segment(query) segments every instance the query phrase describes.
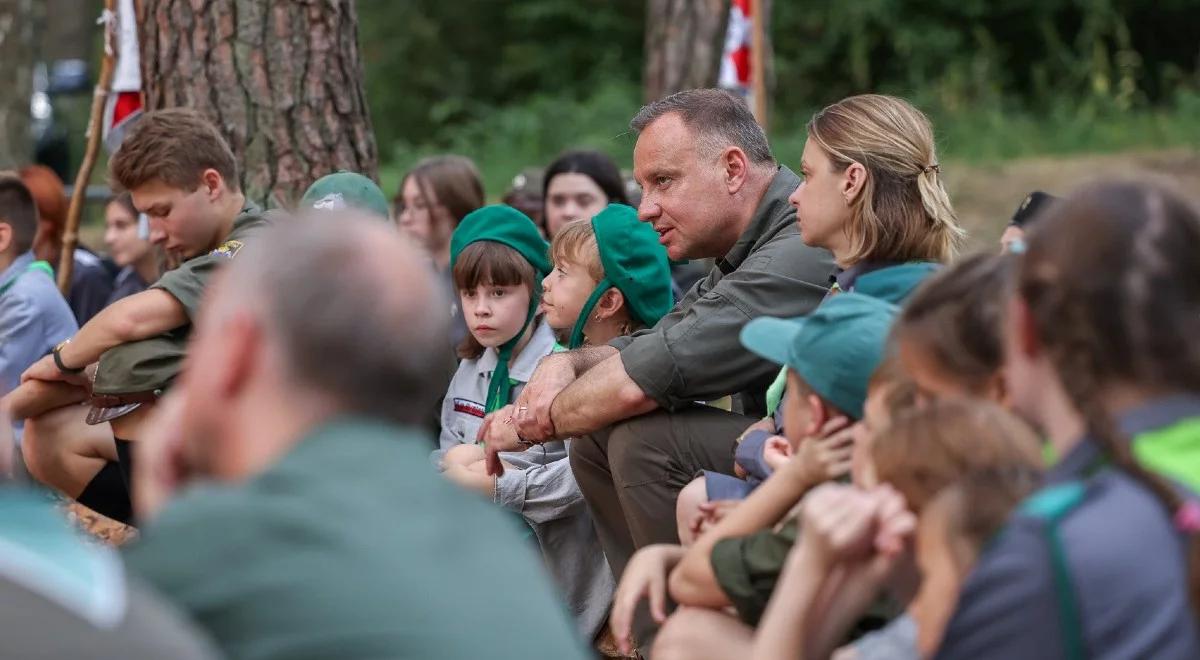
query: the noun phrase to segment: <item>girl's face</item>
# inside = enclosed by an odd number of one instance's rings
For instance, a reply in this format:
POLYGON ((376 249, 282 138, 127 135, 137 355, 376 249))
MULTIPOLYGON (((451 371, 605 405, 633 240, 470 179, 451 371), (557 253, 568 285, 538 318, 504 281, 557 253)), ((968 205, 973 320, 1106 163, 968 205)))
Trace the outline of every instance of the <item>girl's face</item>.
POLYGON ((917 341, 904 339, 899 342, 899 356, 904 368, 916 387, 918 397, 922 404, 947 398, 968 397, 976 397, 980 394, 972 390, 962 379, 956 378, 954 374, 943 368, 939 362, 917 341))
POLYGON ((569 330, 574 328, 585 304, 598 284, 588 273, 585 267, 563 259, 556 263, 554 270, 542 281, 543 291, 541 307, 544 312, 547 323, 556 330, 569 330))
POLYGON ((473 289, 460 289, 459 294, 462 313, 472 336, 483 346, 489 348, 498 348, 520 333, 528 315, 531 296, 529 287, 522 284, 503 286, 480 284, 473 289))
POLYGON ((445 210, 436 199, 432 190, 427 190, 427 194, 423 194, 415 176, 408 176, 403 183, 401 193, 403 205, 396 216, 400 231, 434 254, 439 253, 448 247, 450 232, 445 210))
POLYGON ((561 173, 551 179, 547 188, 545 204, 546 224, 548 232, 551 238, 568 222, 581 219, 590 219, 604 209, 609 202, 607 195, 589 176, 579 173, 561 173))
POLYGON ((873 446, 876 436, 890 424, 890 416, 886 401, 891 389, 891 385, 881 385, 871 389, 864 404, 864 417, 854 428, 854 442, 851 458, 851 475, 853 483, 861 488, 867 489, 874 488, 879 482, 873 460, 873 446))
POLYGON ((844 172, 835 172, 828 155, 810 138, 805 142, 800 169, 802 183, 791 195, 788 200, 796 209, 801 236, 805 244, 830 250, 836 259, 849 251, 849 241, 847 227, 852 215, 845 193, 846 177, 844 172))
POLYGON ((943 506, 931 505, 926 508, 918 522, 916 545, 917 564, 921 575, 920 586, 909 608, 918 628, 917 645, 921 657, 930 658, 936 653, 950 619, 956 607, 960 591, 969 567, 963 565, 963 557, 953 551, 947 528, 947 515, 943 506))
POLYGON ((149 240, 138 237, 138 221, 136 216, 132 214, 121 204, 115 202, 109 204, 105 209, 105 226, 104 241, 113 260, 118 266, 125 267, 135 263, 151 251, 151 244, 149 240))

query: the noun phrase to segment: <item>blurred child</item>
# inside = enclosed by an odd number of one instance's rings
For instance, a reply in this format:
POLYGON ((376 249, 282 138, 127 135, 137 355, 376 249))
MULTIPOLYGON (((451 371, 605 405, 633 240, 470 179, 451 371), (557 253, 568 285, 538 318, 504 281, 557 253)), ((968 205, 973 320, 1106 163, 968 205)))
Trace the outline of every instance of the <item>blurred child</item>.
POLYGON ((1200 259, 1200 213, 1176 194, 1147 184, 1109 183, 1084 188, 1050 209, 1028 235, 1005 322, 1006 381, 1013 407, 1047 436, 1062 458, 1048 473, 1043 488, 1025 502, 983 554, 965 585, 938 652, 937 658, 1200 657, 1196 603, 1200 601, 1200 506, 1189 492, 1159 476, 1159 472, 1194 487, 1200 483, 1200 344, 1200 259))

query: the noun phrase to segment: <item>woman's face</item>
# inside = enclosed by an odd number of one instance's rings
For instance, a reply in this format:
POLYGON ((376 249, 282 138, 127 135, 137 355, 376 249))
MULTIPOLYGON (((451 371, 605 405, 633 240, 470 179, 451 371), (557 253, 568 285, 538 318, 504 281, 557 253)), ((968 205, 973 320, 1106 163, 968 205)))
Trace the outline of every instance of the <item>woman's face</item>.
POLYGON ((835 172, 828 155, 810 138, 805 142, 800 169, 802 182, 787 200, 795 207, 802 240, 808 245, 828 249, 838 258, 848 252, 849 244, 847 225, 851 218, 851 209, 844 191, 846 178, 844 172, 835 172))
POLYGON ((114 202, 107 205, 105 209, 105 226, 104 241, 111 257, 118 266, 125 267, 135 263, 146 255, 151 249, 150 240, 138 237, 138 222, 137 217, 121 204, 114 202))
POLYGON ((577 173, 560 173, 551 179, 547 188, 545 204, 546 226, 551 238, 567 223, 575 220, 592 218, 607 206, 609 199, 602 189, 588 175, 577 173))
POLYGON ((401 191, 402 205, 397 214, 397 222, 402 232, 435 255, 448 248, 451 231, 448 230, 450 224, 446 220, 446 211, 439 203, 433 191, 427 188, 423 195, 416 176, 409 176, 404 180, 401 191))

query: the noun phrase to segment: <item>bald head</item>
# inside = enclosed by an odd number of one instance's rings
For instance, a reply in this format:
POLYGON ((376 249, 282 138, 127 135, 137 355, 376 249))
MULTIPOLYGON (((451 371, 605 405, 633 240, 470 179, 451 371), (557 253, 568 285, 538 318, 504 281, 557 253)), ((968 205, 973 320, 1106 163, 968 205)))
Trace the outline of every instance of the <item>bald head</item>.
POLYGON ((424 421, 445 384, 437 378, 446 372, 446 333, 449 313, 439 313, 445 306, 423 255, 389 227, 356 212, 328 212, 282 219, 243 249, 226 273, 206 313, 218 318, 251 313, 261 319, 265 343, 278 353, 289 384, 333 401, 344 411, 404 423, 424 421))

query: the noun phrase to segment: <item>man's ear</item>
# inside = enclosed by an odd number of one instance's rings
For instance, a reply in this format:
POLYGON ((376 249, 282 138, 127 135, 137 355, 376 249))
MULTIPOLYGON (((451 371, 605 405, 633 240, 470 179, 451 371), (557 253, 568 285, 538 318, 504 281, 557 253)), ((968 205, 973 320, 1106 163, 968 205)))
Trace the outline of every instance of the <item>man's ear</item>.
POLYGON ((0 217, 0 253, 3 253, 7 251, 13 243, 13 239, 14 239, 12 227, 0 217))
POLYGON ((208 168, 201 174, 201 182, 210 201, 215 201, 225 190, 227 186, 222 175, 216 170, 212 168, 208 168))
POLYGON ((749 172, 750 162, 744 151, 736 147, 728 147, 721 153, 720 161, 728 194, 737 194, 745 184, 749 172))
POLYGON ((221 369, 217 383, 220 395, 227 399, 234 399, 242 394, 258 369, 262 368, 263 356, 266 345, 263 340, 263 331, 259 322, 250 315, 243 313, 232 317, 226 323, 223 334, 224 360, 218 365, 210 365, 206 368, 221 369))

